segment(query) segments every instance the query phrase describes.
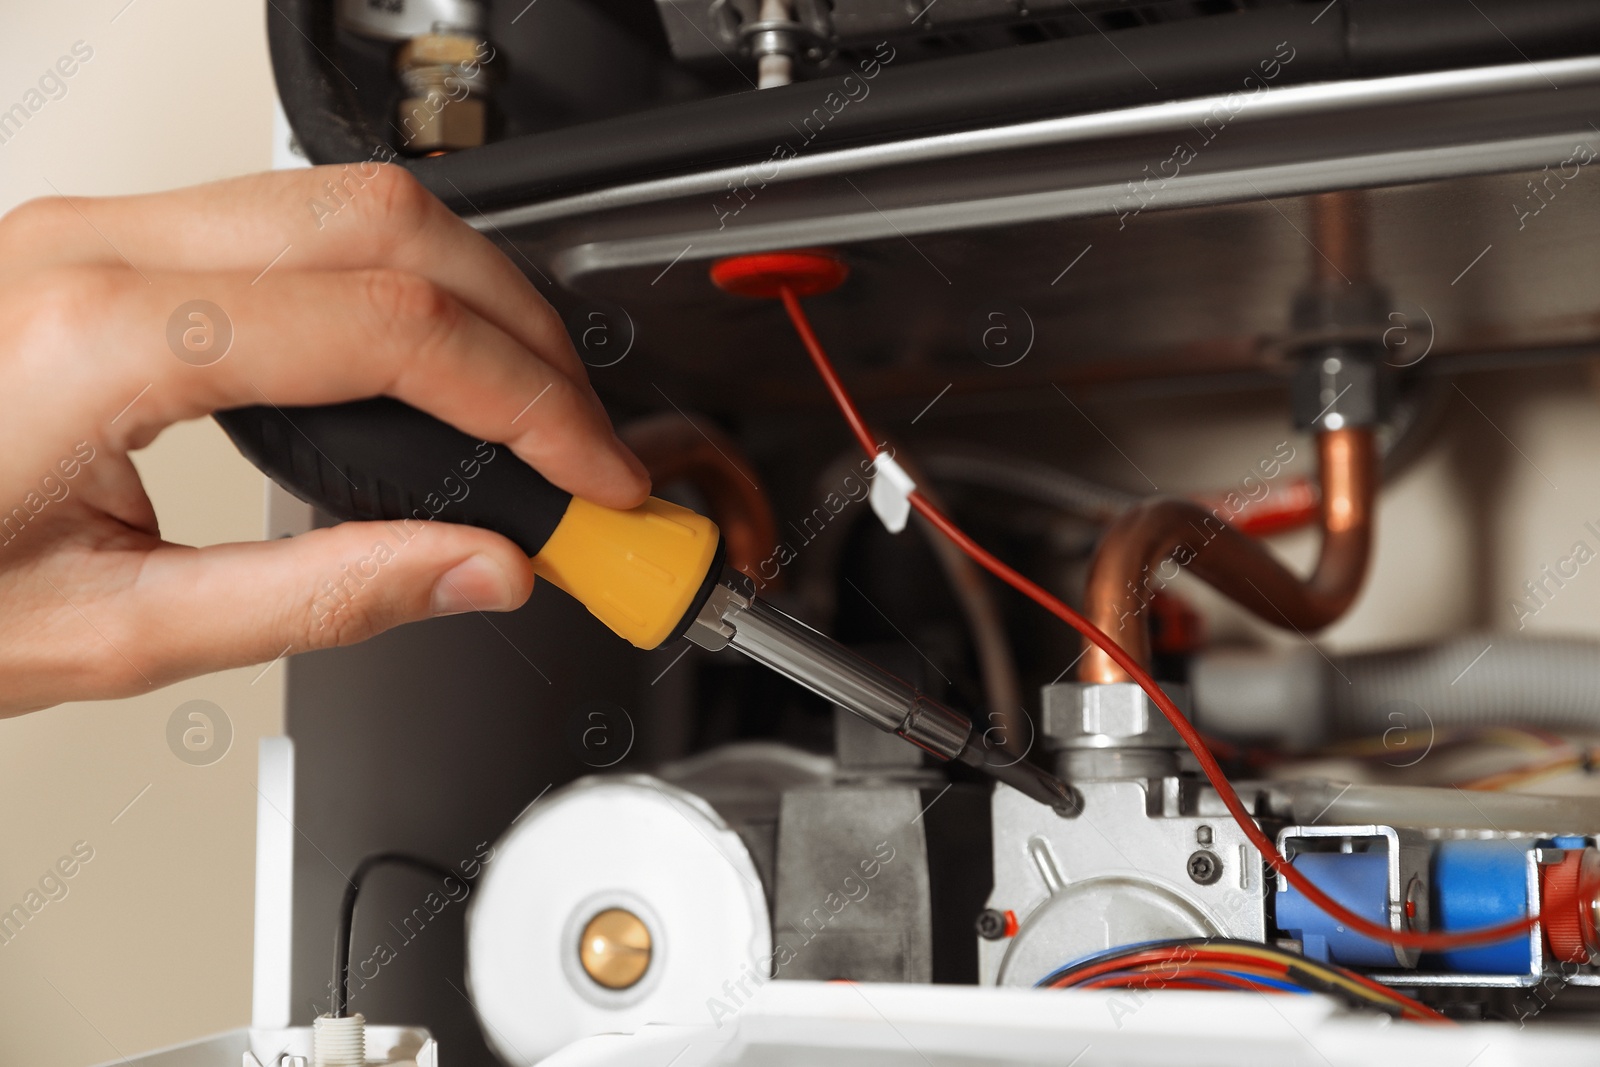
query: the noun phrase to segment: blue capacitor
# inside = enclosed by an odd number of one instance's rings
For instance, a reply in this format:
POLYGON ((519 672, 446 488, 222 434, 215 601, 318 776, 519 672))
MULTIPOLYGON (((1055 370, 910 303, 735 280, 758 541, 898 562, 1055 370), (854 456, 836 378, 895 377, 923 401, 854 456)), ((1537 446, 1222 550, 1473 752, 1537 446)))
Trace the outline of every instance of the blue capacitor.
MULTIPOLYGON (((1276 897, 1276 926, 1288 936, 1302 942, 1304 954, 1312 959, 1359 967, 1396 967, 1394 948, 1346 928, 1308 900, 1293 885, 1285 884, 1276 897)), ((1360 853, 1302 853, 1293 859, 1294 866, 1321 890, 1358 915, 1380 925, 1388 926, 1388 870, 1386 850, 1360 853)))
MULTIPOLYGON (((1528 852, 1533 843, 1527 840, 1465 840, 1440 842, 1433 860, 1431 905, 1433 930, 1456 931, 1499 925, 1524 918, 1528 913, 1528 852)), ((1523 933, 1499 942, 1423 956, 1422 968, 1457 973, 1528 974, 1532 966, 1528 933, 1523 933)))

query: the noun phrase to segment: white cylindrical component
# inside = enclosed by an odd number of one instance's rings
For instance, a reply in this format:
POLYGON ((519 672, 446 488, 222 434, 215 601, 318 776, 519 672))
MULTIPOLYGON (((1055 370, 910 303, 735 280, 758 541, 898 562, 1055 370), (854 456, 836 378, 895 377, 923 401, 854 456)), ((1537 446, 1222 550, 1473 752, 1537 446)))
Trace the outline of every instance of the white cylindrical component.
POLYGON ((365 1020, 361 1014, 355 1013, 344 1017, 320 1016, 313 1021, 313 1067, 365 1067, 365 1020))
MULTIPOLYGON (((1233 737, 1280 742, 1293 750, 1307 750, 1322 742, 1328 733, 1328 679, 1332 673, 1321 651, 1309 645, 1285 651, 1223 648, 1205 651, 1192 662, 1190 678, 1197 721, 1203 730, 1233 737)), ((1380 731, 1396 724, 1392 722, 1380 727, 1380 731)))
POLYGON ((505 1062, 523 1067, 591 1035, 629 1033, 657 1024, 707 1026, 736 1010, 771 976, 773 956, 769 915, 760 878, 744 842, 702 798, 650 776, 619 775, 583 779, 532 803, 500 839, 472 897, 467 922, 467 984, 488 1043, 505 1062), (612 985, 594 966, 595 945, 584 943, 598 916, 616 911, 649 940, 644 971, 612 985))

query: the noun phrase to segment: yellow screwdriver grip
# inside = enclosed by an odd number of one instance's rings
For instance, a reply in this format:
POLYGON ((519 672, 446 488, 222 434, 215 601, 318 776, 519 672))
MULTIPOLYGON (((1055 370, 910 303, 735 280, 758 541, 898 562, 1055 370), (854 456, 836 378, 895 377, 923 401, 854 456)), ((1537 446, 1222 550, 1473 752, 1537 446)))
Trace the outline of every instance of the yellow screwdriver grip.
POLYGON ((574 496, 558 526, 532 561, 536 575, 569 593, 612 630, 640 649, 654 649, 680 631, 719 560, 720 532, 711 520, 691 510, 654 497, 630 511, 609 509, 574 496))

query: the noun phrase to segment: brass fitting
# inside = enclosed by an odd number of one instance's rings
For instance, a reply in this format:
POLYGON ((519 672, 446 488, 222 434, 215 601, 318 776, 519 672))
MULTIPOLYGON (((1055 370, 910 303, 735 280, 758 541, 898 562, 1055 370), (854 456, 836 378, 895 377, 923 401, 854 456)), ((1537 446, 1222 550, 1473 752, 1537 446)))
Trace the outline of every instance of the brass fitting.
POLYGON ((478 35, 454 32, 435 32, 411 38, 398 49, 394 67, 407 95, 400 102, 397 123, 404 137, 402 149, 411 154, 425 154, 478 146, 486 142, 488 122, 487 96, 491 78, 490 65, 494 52, 488 42, 478 35))

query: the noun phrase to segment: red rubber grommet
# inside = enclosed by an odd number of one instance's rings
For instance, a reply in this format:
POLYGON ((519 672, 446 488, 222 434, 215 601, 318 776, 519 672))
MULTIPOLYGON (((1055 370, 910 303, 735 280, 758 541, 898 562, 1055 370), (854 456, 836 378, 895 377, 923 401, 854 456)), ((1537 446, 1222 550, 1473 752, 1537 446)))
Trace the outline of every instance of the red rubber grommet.
POLYGON ((1582 913, 1579 898, 1579 878, 1583 849, 1568 851, 1563 862, 1541 868, 1542 903, 1540 917, 1547 945, 1552 955, 1561 962, 1588 963, 1589 957, 1583 936, 1582 913))
POLYGON ((836 257, 822 251, 793 251, 753 254, 727 258, 714 263, 709 272, 713 283, 726 292, 753 298, 777 298, 784 287, 799 297, 815 296, 831 291, 843 283, 849 272, 848 267, 836 257))

